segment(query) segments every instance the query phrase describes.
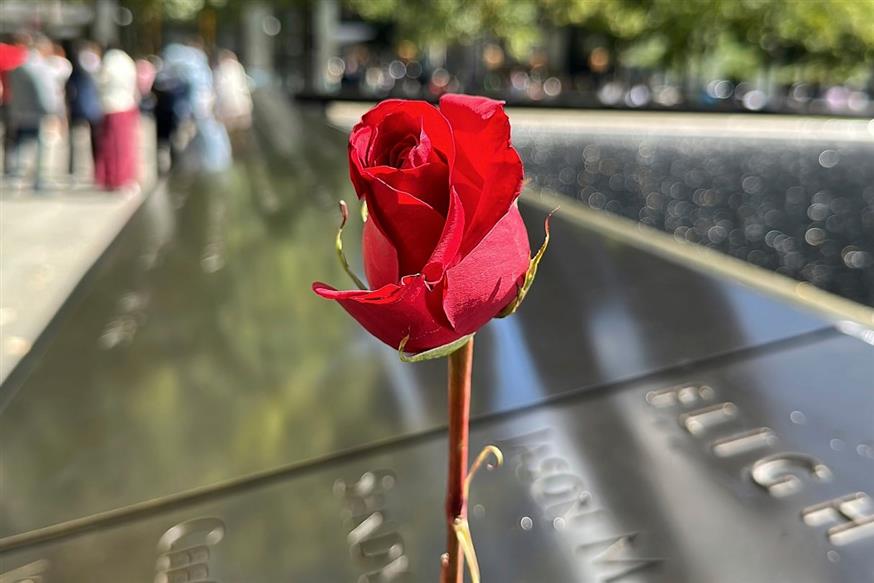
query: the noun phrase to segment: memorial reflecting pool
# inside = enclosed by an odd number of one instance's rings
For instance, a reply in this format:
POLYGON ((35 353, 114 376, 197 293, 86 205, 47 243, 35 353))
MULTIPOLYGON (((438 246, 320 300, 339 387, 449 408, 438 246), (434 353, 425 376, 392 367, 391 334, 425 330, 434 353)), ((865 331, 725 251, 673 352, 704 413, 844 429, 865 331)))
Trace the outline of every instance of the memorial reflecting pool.
MULTIPOLYGON (((175 569, 202 569, 214 580, 435 581, 443 533, 440 522, 444 471, 445 363, 402 364, 394 351, 372 339, 335 305, 312 294, 311 280, 346 285, 334 249, 338 197, 354 201, 345 168, 345 138, 315 110, 288 110, 283 100, 260 96, 256 130, 229 172, 210 176, 177 174, 149 200, 29 357, 0 390, 3 495, 0 504, 0 573, 48 561, 47 581, 152 580, 175 569), (206 550, 206 555, 179 553, 187 546, 206 550)), ((558 214, 536 285, 517 316, 491 323, 479 334, 473 394, 473 446, 497 441, 508 455, 508 467, 479 477, 472 491, 472 525, 486 581, 772 581, 775 571, 795 582, 856 581, 873 568, 867 534, 839 547, 825 534, 831 524, 812 526, 801 519, 803 510, 853 492, 874 493, 871 379, 874 375, 873 347, 839 332, 832 323, 748 288, 671 263, 590 231, 558 214), (786 499, 772 494, 773 462, 789 450, 820 460, 830 469, 829 481, 801 477, 804 488, 786 499), (726 416, 689 417, 694 411, 727 403, 726 416), (737 441, 738 434, 768 428, 761 441, 737 441)), ((522 205, 533 244, 540 243, 543 212, 522 205)), ((349 258, 357 258, 357 220, 344 235, 349 258)), ((533 163, 529 172, 539 184, 548 173, 533 163)))

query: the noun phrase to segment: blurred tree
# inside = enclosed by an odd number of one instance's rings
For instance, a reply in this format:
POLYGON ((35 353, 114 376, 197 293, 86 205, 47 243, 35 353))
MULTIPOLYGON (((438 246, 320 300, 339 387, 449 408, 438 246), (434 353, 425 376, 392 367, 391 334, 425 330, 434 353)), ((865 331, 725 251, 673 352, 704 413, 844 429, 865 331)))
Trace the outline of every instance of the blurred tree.
MULTIPOLYGON (((555 27, 576 26, 583 34, 602 39, 598 44, 615 50, 624 66, 674 71, 691 79, 714 74, 740 79, 753 77, 765 69, 785 80, 839 81, 870 77, 874 59, 874 0, 338 0, 365 20, 392 25, 395 42, 411 41, 420 49, 429 44, 448 45, 471 42, 485 37, 502 43, 512 57, 522 60, 549 40, 555 27)), ((154 23, 164 20, 192 20, 203 9, 219 10, 222 21, 235 21, 246 8, 247 0, 123 0, 141 20, 154 23)), ((290 6, 308 9, 321 0, 266 0, 275 7, 290 6)))
POLYGON ((398 40, 411 40, 424 43, 433 42, 449 44, 457 42, 468 42, 486 35, 503 41, 511 54, 518 58, 525 56, 529 49, 540 40, 541 0, 345 0, 345 4, 367 20, 390 22, 396 25, 398 40))
POLYGON ((874 0, 687 0, 680 2, 673 0, 540 0, 544 11, 557 25, 576 25, 614 37, 620 48, 637 48, 627 53, 635 64, 665 67, 698 75, 705 60, 722 62, 730 76, 740 77, 749 76, 757 68, 780 65, 789 62, 812 71, 832 70, 835 75, 844 77, 861 68, 869 68, 874 61, 874 0), (641 43, 645 43, 646 51, 639 50, 641 43))

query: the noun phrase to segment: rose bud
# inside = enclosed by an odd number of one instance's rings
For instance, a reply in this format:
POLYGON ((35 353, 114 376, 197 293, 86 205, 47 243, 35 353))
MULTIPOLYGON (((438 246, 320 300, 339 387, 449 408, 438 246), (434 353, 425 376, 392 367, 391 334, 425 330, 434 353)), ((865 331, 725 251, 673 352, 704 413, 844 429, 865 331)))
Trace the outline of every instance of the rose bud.
POLYGON ((529 240, 516 203, 523 180, 522 162, 510 142, 510 126, 501 101, 462 95, 443 95, 439 109, 423 101, 385 100, 366 113, 351 133, 348 149, 351 179, 359 199, 365 200, 368 215, 363 232, 363 263, 370 290, 339 291, 318 281, 312 287, 319 296, 336 301, 372 334, 389 345, 415 354, 444 346, 472 334, 523 296, 537 263, 531 261, 529 240))

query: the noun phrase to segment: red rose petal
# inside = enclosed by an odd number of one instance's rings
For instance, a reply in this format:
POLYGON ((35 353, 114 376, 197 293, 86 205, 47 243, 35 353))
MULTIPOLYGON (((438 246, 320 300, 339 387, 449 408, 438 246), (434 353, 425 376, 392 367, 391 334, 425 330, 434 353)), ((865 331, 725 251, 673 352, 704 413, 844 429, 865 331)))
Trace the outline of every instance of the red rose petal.
POLYGON ((526 273, 530 262, 530 247, 526 229, 516 205, 512 205, 507 213, 467 256, 446 272, 446 288, 443 300, 444 310, 454 329, 462 335, 476 331, 496 315, 513 300, 526 273))
POLYGON ((457 189, 463 203, 467 220, 466 232, 461 249, 462 256, 473 249, 507 211, 520 192, 523 176, 522 164, 517 152, 510 144, 510 126, 502 102, 480 97, 452 94, 441 96, 440 110, 450 122, 456 142, 456 159, 451 178, 451 182, 457 189))
POLYGON ((359 128, 368 127, 379 127, 385 118, 389 115, 396 112, 402 112, 419 121, 421 129, 429 136, 433 148, 443 152, 451 165, 454 155, 454 142, 450 126, 446 119, 436 107, 424 101, 413 100, 389 99, 381 102, 362 116, 362 120, 353 129, 354 134, 359 128))
POLYGON ((364 160, 367 167, 384 165, 396 168, 401 167, 407 154, 417 145, 422 129, 420 120, 404 111, 397 111, 385 116, 383 120, 378 127, 378 132, 374 137, 369 150, 369 157, 364 160))
POLYGON ((364 224, 362 240, 362 251, 365 274, 371 289, 377 289, 389 284, 397 284, 400 277, 397 252, 393 245, 377 227, 373 220, 369 220, 364 224))
POLYGON ((322 297, 336 301, 366 329, 372 334, 393 348, 397 348, 404 337, 410 336, 405 349, 409 352, 419 352, 452 342, 461 336, 435 319, 427 307, 429 292, 421 277, 405 277, 400 285, 391 284, 373 292, 363 291, 340 291, 318 282, 313 285, 313 290, 322 297))
POLYGON ((463 207, 460 198, 453 187, 449 195, 449 206, 445 222, 439 239, 426 264, 429 272, 429 282, 434 281, 435 270, 442 277, 443 272, 450 266, 457 257, 464 235, 465 220, 463 207))
POLYGON ((400 169, 384 166, 369 167, 364 173, 365 179, 369 175, 379 179, 395 189, 406 193, 422 201, 442 215, 446 215, 448 202, 447 198, 449 171, 448 167, 440 161, 423 164, 414 168, 400 169))
POLYGON ((350 178, 357 195, 359 199, 362 199, 368 190, 366 181, 361 176, 365 166, 365 160, 370 156, 369 151, 373 136, 376 130, 373 128, 364 126, 360 127, 356 126, 356 129, 351 133, 348 149, 350 178))
POLYGON ((436 210, 417 198, 405 192, 396 189, 381 180, 376 179, 371 182, 372 192, 366 199, 370 218, 397 250, 400 275, 409 275, 418 273, 424 266, 439 240, 445 220, 436 210))

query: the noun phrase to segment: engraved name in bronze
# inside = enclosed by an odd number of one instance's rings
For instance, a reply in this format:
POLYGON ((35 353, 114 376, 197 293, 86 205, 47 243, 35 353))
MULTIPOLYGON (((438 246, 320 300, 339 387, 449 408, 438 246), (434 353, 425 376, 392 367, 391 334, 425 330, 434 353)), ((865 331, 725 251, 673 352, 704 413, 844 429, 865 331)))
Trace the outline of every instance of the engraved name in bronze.
MULTIPOLYGON (((775 451, 778 437, 775 431, 768 427, 736 427, 741 416, 740 408, 733 402, 719 400, 716 390, 706 385, 686 384, 648 392, 644 398, 652 407, 678 412, 677 423, 693 438, 705 441, 713 455, 720 458, 728 458, 754 453, 758 456, 749 464, 747 472, 751 481, 773 497, 787 497, 797 493, 808 485, 831 480, 835 477, 830 468, 815 457, 802 452, 775 451)), ((824 534, 832 545, 841 546, 865 539, 874 540, 874 501, 866 492, 852 492, 846 495, 802 509, 799 515, 803 522, 812 527, 827 527, 824 534)))
POLYGON ((156 563, 155 583, 179 583, 193 581, 205 583, 216 583, 210 576, 210 561, 213 547, 224 538, 225 525, 219 518, 204 517, 181 522, 168 529, 159 539, 157 549, 159 554, 156 563))
POLYGON ((351 556, 362 571, 357 583, 398 583, 411 581, 405 542, 387 507, 387 494, 395 487, 396 479, 395 474, 388 470, 365 471, 354 483, 340 479, 336 480, 333 487, 334 494, 343 501, 343 520, 347 533, 346 537, 351 556))
MULTIPOLYGON (((597 580, 606 583, 620 581, 627 577, 645 570, 655 568, 666 559, 660 557, 648 557, 640 554, 640 541, 644 534, 638 531, 617 532, 608 510, 598 504, 586 486, 582 477, 563 454, 550 428, 502 440, 499 444, 518 480, 527 487, 544 520, 558 532, 597 580)), ((533 526, 523 517, 522 529, 533 526)))

